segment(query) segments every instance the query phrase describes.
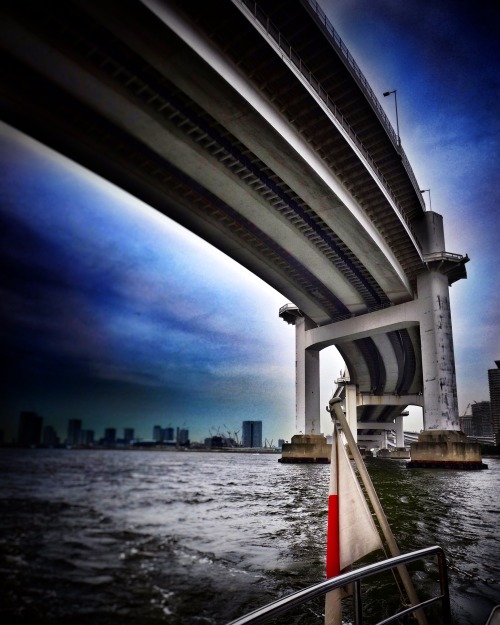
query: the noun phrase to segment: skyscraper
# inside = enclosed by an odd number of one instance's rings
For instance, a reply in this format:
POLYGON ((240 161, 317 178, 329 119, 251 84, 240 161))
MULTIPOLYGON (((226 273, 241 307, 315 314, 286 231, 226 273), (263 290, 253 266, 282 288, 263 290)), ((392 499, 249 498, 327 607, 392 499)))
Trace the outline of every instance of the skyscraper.
POLYGON ((242 428, 242 441, 243 447, 262 447, 262 421, 243 421, 242 428))
POLYGON ((183 446, 189 446, 190 442, 189 439, 189 430, 184 428, 177 428, 177 441, 178 445, 183 446))
POLYGON ((79 443, 83 445, 88 445, 90 446, 94 444, 94 430, 84 429, 82 429, 79 434, 79 443))
POLYGON ((500 360, 495 361, 497 368, 488 370, 488 375, 490 398, 491 419, 493 431, 493 435, 495 436, 495 444, 500 444, 500 360))
POLYGON ((126 444, 130 444, 134 439, 134 428, 124 428, 124 441, 126 444))
POLYGON ((28 446, 37 445, 40 443, 43 418, 33 411, 20 412, 17 443, 22 446, 28 446))
POLYGON ((473 435, 478 436, 492 436, 493 431, 492 430, 490 402, 484 401, 472 403, 471 409, 472 408, 473 435))
POLYGON ((69 419, 68 422, 66 445, 71 446, 78 445, 80 442, 80 434, 82 423, 81 419, 69 419))
POLYGON ((174 442, 174 428, 170 426, 168 426, 164 431, 164 435, 163 437, 164 441, 169 442, 174 442))
POLYGON ((108 428, 105 428, 104 436, 103 440, 104 444, 112 446, 116 444, 116 428, 110 428, 112 427, 108 428))

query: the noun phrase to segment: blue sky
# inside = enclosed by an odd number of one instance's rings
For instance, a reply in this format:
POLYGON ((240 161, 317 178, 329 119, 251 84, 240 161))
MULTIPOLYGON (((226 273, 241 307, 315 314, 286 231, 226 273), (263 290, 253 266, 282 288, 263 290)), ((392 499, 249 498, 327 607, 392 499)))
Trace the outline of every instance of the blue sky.
MULTIPOLYGON (((294 432, 295 394, 294 330, 278 318, 278 310, 286 299, 203 241, 111 185, 2 124, 0 128, 0 186, 2 323, 0 330, 7 371, 3 381, 0 419, 8 438, 15 433, 20 410, 36 410, 64 436, 67 418, 79 418, 100 437, 105 427, 134 427, 139 436, 150 439, 154 424, 189 427, 193 440, 200 440, 216 429, 238 431, 244 419, 262 419, 266 439, 289 438, 294 432)), ((322 3, 331 21, 348 46, 394 123, 394 98, 382 98, 382 91, 397 89, 401 141, 422 189, 431 189, 432 209, 444 215, 447 251, 470 255, 467 279, 452 286, 451 297, 460 410, 462 414, 469 402, 488 399, 487 371, 500 356, 500 309, 498 273, 500 236, 499 157, 499 12, 480 2, 398 2, 394 0, 340 0, 322 3)), ((333 347, 322 355, 322 403, 326 404, 342 364, 333 347)), ((418 418, 408 425, 421 426, 418 418)))

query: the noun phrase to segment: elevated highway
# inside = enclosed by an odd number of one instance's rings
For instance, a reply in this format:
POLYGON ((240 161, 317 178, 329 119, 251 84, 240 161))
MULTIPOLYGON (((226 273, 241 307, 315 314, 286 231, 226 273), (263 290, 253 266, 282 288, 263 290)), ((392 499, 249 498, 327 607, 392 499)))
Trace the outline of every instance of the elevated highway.
POLYGON ((336 345, 346 361, 355 395, 380 397, 380 402, 357 403, 356 418, 365 423, 392 421, 403 410, 405 398, 422 397, 430 429, 454 429, 459 415, 443 418, 443 404, 455 411, 456 393, 447 288, 465 275, 466 256, 446 253, 439 214, 426 212, 422 194, 398 138, 361 71, 318 5, 311 0, 228 0, 214 4, 191 0, 53 1, 6 0, 3 4, 0 37, 2 50, 1 115, 4 120, 111 181, 198 234, 273 286, 291 303, 279 313, 296 326, 298 362, 297 385, 297 430, 319 433, 319 352, 328 345, 336 345), (427 310, 433 319, 425 332, 435 333, 438 318, 424 301, 436 293, 446 317, 444 343, 446 376, 441 375, 436 339, 428 348, 421 338, 421 325, 427 310))

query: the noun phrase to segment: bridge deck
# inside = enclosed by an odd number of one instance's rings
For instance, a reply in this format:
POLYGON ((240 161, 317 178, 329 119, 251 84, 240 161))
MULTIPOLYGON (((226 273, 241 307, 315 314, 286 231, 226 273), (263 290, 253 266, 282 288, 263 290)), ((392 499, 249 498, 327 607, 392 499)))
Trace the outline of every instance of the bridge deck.
MULTIPOLYGON (((119 5, 94 1, 41 2, 4 2, 1 39, 5 62, 2 69, 2 118, 115 183, 208 240, 280 291, 318 326, 411 300, 415 293, 417 273, 426 269, 417 236, 425 208, 409 164, 370 89, 332 27, 318 16, 314 2, 262 0, 257 7, 254 2, 235 0, 214 12, 212 4, 189 0, 164 2, 127 0, 119 5)), ((354 380, 366 391, 404 394, 421 392, 418 328, 410 328, 342 344, 341 350, 354 380)), ((364 407, 363 420, 393 419, 395 408, 364 407)))

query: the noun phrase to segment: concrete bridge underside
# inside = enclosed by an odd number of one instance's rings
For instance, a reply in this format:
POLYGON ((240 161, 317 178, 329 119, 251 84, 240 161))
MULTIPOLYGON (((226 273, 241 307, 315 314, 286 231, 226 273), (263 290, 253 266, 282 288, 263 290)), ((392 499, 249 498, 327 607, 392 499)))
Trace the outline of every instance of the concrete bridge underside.
MULTIPOLYGON (((220 2, 215 12, 210 2, 138 0, 104 3, 96 0, 30 1, 3 2, 1 32, 3 54, 1 114, 5 121, 99 174, 206 239, 278 290, 300 310, 308 329, 317 329, 410 302, 416 298, 418 277, 431 271, 420 242, 426 226, 422 197, 406 157, 381 108, 339 38, 309 1, 220 2)), ((419 323, 414 318, 383 330, 324 342, 337 345, 360 393, 382 396, 417 396, 424 391, 419 323)), ((403 407, 371 403, 358 407, 358 419, 364 422, 392 421, 403 407)), ((465 275, 461 260, 445 269, 447 284, 465 275)))

